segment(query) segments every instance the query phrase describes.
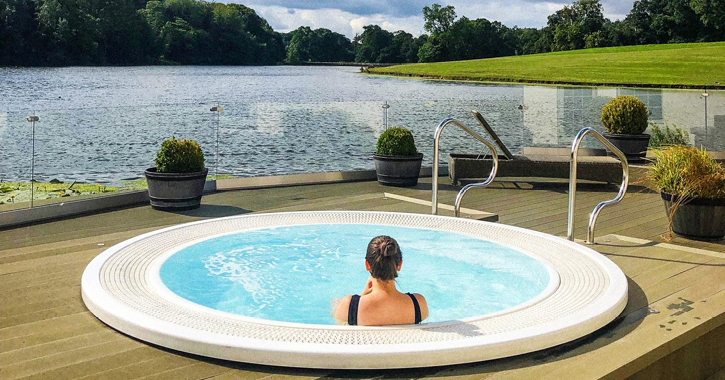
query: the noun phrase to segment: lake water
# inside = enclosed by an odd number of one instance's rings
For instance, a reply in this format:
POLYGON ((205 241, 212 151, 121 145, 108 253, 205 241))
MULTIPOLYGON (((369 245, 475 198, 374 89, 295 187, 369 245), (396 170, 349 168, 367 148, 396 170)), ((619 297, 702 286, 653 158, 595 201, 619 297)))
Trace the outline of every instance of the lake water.
MULTIPOLYGON (((419 150, 425 154, 424 166, 432 163, 433 131, 443 118, 455 117, 484 134, 469 112, 473 109, 480 111, 513 153, 525 146, 569 147, 576 132, 587 125, 603 130, 599 122, 600 109, 613 95, 628 94, 637 96, 649 106, 652 121, 678 126, 690 132, 691 143, 713 150, 725 150, 725 92, 682 91, 621 88, 554 87, 511 85, 488 85, 367 76, 354 67, 273 67, 122 67, 0 68, 0 180, 29 180, 31 167, 31 124, 24 119, 33 113, 41 118, 35 129, 35 178, 118 184, 121 180, 141 178, 144 169, 151 166, 159 143, 172 136, 195 139, 203 146, 211 173, 251 176, 363 169, 373 169, 371 157, 377 137, 384 129, 382 102, 388 102, 388 126, 399 125, 412 129, 419 150), (209 110, 218 104, 225 109, 217 115, 209 110)), ((447 128, 441 141, 441 161, 445 163, 448 152, 476 153, 485 151, 482 145, 457 129, 447 128)))

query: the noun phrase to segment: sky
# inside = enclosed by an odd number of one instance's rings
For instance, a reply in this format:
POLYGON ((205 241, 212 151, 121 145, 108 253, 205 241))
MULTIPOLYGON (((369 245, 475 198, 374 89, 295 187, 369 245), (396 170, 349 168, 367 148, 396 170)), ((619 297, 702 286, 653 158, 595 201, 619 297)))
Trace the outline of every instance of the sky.
MULTIPOLYGON (((573 0, 457 0, 449 1, 419 0, 221 0, 227 3, 241 3, 253 9, 261 16, 266 19, 275 31, 288 32, 302 26, 308 26, 313 29, 326 28, 345 35, 350 38, 363 31, 363 26, 374 24, 392 32, 399 30, 403 30, 417 36, 424 33, 422 11, 423 7, 435 3, 453 6, 458 17, 465 16, 470 19, 485 18, 491 21, 498 21, 507 26, 530 27, 540 28, 546 25, 547 17, 565 6, 571 4, 573 0)), ((632 8, 633 0, 600 0, 603 6, 605 17, 613 21, 624 18, 632 8)))

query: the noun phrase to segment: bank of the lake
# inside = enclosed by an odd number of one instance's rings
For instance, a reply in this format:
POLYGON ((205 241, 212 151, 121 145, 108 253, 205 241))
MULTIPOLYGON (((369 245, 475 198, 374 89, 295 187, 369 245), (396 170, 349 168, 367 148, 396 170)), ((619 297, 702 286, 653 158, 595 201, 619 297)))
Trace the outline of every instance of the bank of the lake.
POLYGON ((379 74, 453 80, 579 85, 672 88, 725 89, 725 42, 699 43, 631 46, 589 49, 541 54, 462 61, 403 65, 370 69, 370 73, 379 74))

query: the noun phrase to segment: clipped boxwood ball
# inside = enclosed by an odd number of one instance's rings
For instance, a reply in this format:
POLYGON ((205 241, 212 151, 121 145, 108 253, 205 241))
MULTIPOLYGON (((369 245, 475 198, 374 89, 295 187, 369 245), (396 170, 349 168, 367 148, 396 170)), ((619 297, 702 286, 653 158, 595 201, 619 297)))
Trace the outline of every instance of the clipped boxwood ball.
POLYGON ((649 113, 646 106, 641 100, 633 96, 621 95, 613 98, 603 106, 601 116, 601 121, 609 134, 631 134, 636 135, 643 134, 648 125, 648 119, 649 113))
POLYGON ((157 172, 164 173, 189 173, 200 172, 204 170, 204 155, 199 145, 194 140, 176 140, 174 136, 172 139, 165 140, 161 145, 156 157, 155 161, 157 172))
POLYGON ((383 132, 378 139, 376 147, 376 154, 392 156, 414 156, 418 154, 414 141, 413 135, 408 129, 401 127, 391 127, 383 132))

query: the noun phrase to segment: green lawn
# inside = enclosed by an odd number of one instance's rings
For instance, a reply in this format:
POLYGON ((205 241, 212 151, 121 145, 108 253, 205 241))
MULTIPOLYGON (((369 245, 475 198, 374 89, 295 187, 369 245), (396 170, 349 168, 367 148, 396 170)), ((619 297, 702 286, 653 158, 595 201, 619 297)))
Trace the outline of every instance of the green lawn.
POLYGON ((485 81, 597 85, 626 85, 664 87, 717 88, 725 89, 725 41, 714 43, 703 43, 652 45, 589 49, 563 52, 463 61, 403 65, 371 69, 370 73, 422 77, 439 79, 485 81))

